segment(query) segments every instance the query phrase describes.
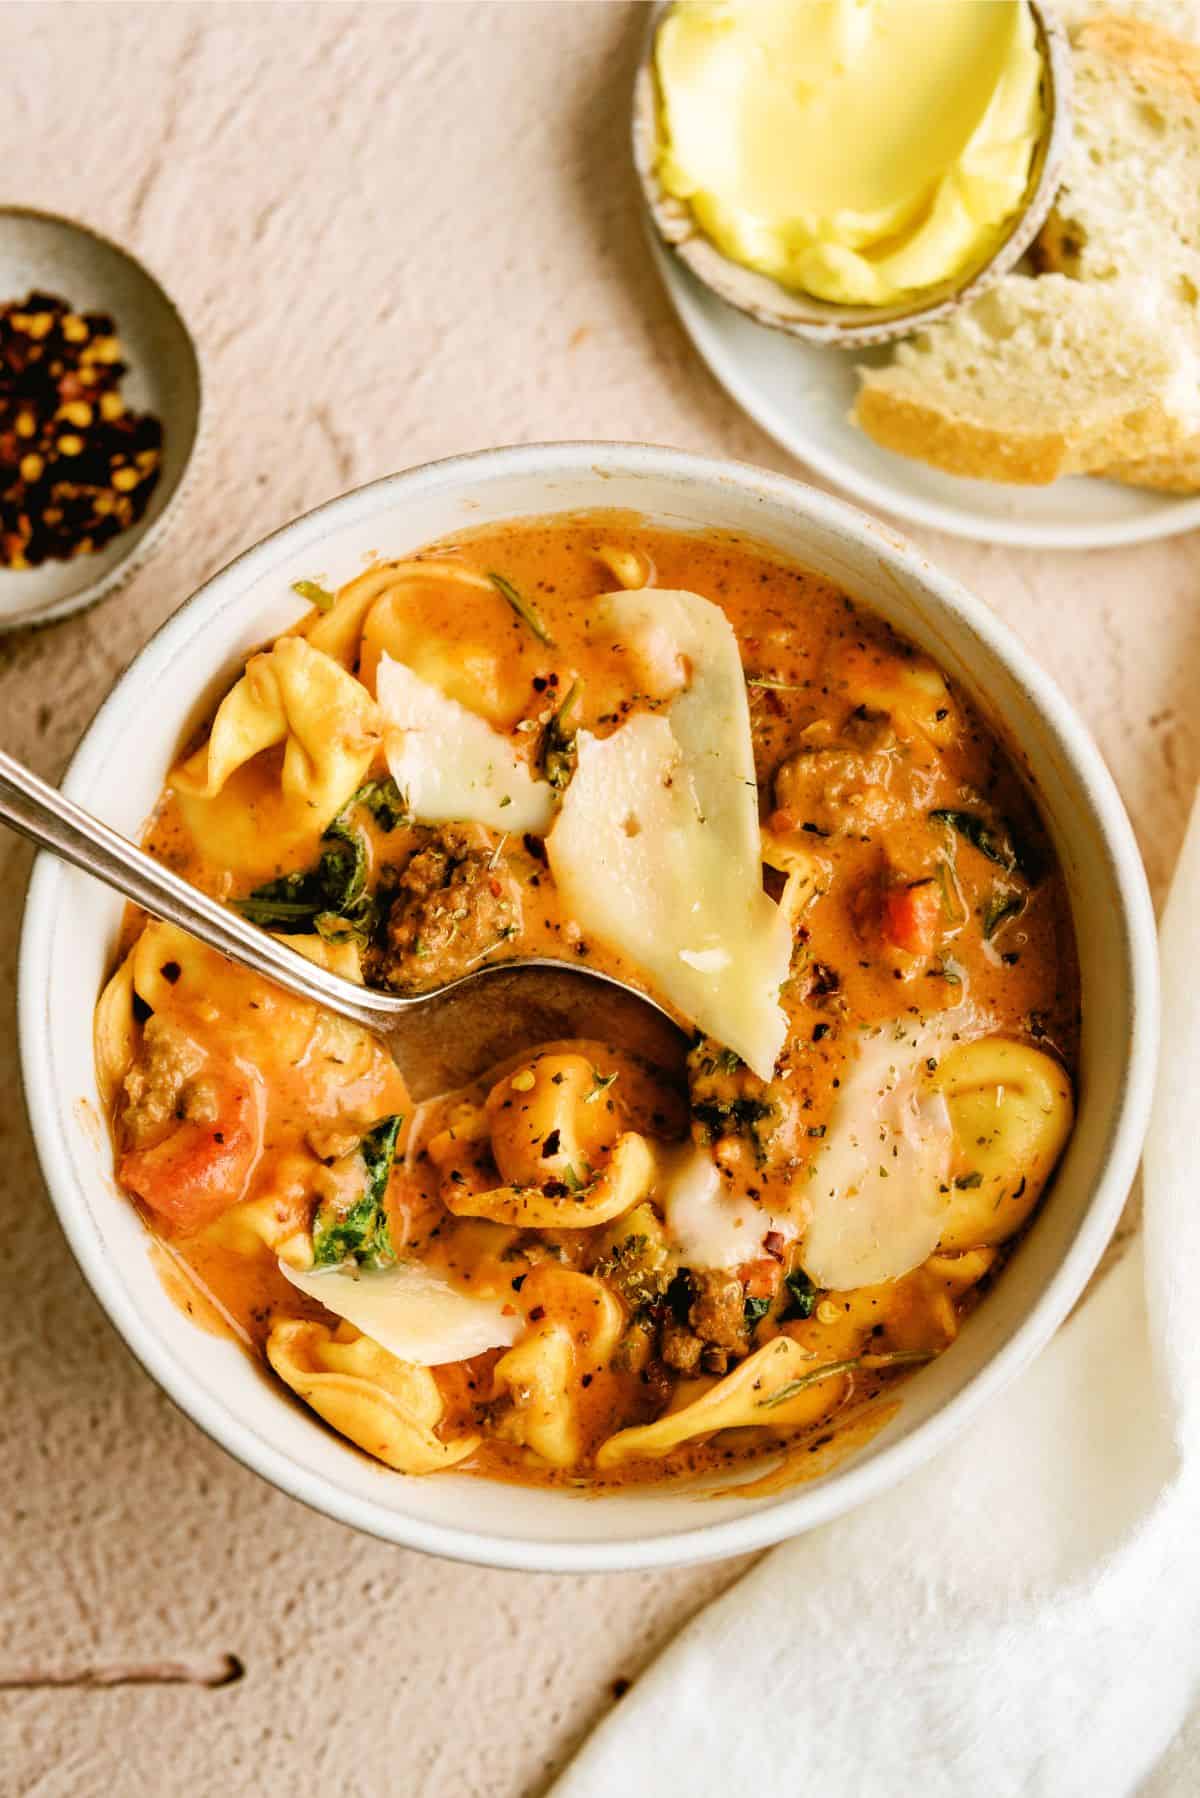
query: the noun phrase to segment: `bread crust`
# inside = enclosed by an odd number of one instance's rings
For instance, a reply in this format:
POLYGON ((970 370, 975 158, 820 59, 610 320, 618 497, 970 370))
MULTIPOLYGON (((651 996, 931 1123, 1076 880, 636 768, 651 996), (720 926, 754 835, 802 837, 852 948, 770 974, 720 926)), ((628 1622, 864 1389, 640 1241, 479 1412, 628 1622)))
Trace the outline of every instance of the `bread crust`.
POLYGON ((1152 455, 1129 461, 1117 461, 1099 471, 1105 476, 1129 485, 1179 495, 1192 495, 1200 492, 1200 437, 1191 437, 1174 452, 1152 455))
POLYGON ((1062 432, 1032 433, 1019 436, 946 414, 932 405, 878 384, 862 385, 851 414, 853 421, 871 438, 885 448, 958 475, 1024 485, 1048 485, 1066 471, 1069 444, 1062 432))
POLYGON ((919 400, 886 384, 886 370, 881 378, 866 377, 855 402, 851 417, 864 432, 883 447, 960 476, 1023 485, 1046 485, 1065 475, 1108 472, 1112 467, 1139 463, 1182 435, 1178 423, 1154 400, 1106 422, 1103 432, 1084 427, 1014 433, 944 412, 930 402, 919 400))

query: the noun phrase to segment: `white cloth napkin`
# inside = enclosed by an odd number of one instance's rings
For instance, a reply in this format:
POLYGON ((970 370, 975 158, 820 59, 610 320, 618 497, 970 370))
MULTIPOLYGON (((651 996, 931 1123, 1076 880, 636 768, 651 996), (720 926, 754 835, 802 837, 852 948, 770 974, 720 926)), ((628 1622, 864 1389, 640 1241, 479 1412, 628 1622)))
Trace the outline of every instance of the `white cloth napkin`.
POLYGON ((1038 1360, 955 1447, 892 1492, 844 1519, 777 1548, 685 1630, 597 1730, 555 1788, 554 1798, 623 1798, 679 1791, 693 1798, 821 1793, 822 1798, 1004 1798, 1200 1795, 1200 1575, 1200 1000, 1192 983, 1200 966, 1200 805, 1196 807, 1161 930, 1167 981, 1160 1080, 1144 1165, 1145 1233, 1038 1360))

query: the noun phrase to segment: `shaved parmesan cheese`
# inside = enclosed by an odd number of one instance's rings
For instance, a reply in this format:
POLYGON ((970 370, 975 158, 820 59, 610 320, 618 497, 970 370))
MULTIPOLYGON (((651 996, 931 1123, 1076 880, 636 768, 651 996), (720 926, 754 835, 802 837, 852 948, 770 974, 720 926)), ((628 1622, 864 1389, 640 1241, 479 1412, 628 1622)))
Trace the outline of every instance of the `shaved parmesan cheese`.
POLYGON ((294 1286, 403 1361, 423 1366, 436 1366, 465 1359, 492 1347, 511 1346, 524 1322, 514 1309, 506 1316, 501 1300, 463 1293, 428 1266, 405 1262, 380 1272, 352 1272, 347 1269, 299 1271, 280 1260, 279 1270, 294 1286))
POLYGON ((770 1213, 749 1199, 728 1193, 711 1155, 690 1143, 662 1158, 655 1199, 664 1216, 669 1242, 681 1265, 701 1269, 730 1269, 761 1256, 764 1236, 772 1230, 788 1241, 797 1236, 797 1227, 791 1218, 770 1213))
POLYGON ((679 958, 688 966, 702 973, 713 973, 718 972, 729 966, 732 958, 727 950, 714 948, 700 951, 679 950, 679 958))
POLYGON ((843 1082, 824 1148, 806 1192, 813 1213, 802 1253, 805 1270, 819 1286, 842 1290, 896 1279, 923 1263, 937 1246, 948 1207, 953 1134, 945 1099, 928 1081, 927 1059, 938 1055, 963 1028, 962 1019, 948 1014, 914 1030, 900 1041, 890 1029, 864 1038, 856 1060, 843 1082))
POLYGON ((377 698, 385 723, 385 751, 389 770, 415 818, 424 822, 472 821, 510 832, 545 834, 554 816, 554 793, 549 783, 533 778, 526 763, 517 756, 509 739, 492 728, 488 721, 426 681, 405 664, 383 654, 377 673, 377 698))
POLYGON ((590 934, 628 958, 660 996, 698 1026, 735 1050, 760 1077, 770 1078, 787 1028, 777 995, 792 953, 787 919, 762 889, 756 782, 744 679, 735 634, 720 608, 689 592, 647 590, 612 594, 601 602, 599 623, 628 643, 651 642, 661 660, 664 631, 690 673, 690 682, 663 714, 640 713, 603 741, 582 730, 577 734, 578 764, 547 842, 550 867, 569 914, 590 934))

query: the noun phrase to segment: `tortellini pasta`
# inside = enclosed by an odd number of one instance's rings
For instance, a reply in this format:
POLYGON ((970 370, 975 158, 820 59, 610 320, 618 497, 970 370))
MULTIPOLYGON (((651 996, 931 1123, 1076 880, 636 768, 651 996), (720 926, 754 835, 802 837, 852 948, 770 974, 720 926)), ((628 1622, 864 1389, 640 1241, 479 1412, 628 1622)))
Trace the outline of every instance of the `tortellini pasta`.
POLYGON ((624 1129, 625 1108, 609 1091, 611 1084, 583 1055, 543 1053, 506 1074, 493 1085, 482 1110, 464 1107, 427 1147, 430 1157, 443 1173, 442 1199, 455 1216, 482 1219, 521 1228, 584 1228, 607 1223, 632 1207, 650 1191, 656 1175, 656 1160, 644 1136, 624 1129), (506 1184, 487 1184, 482 1149, 485 1144, 506 1184))
POLYGON ((610 1154, 623 1127, 624 1111, 620 1097, 582 1054, 541 1054, 495 1082, 488 1096, 484 1111, 494 1159, 504 1181, 512 1185, 536 1185, 550 1179, 584 1181, 592 1168, 610 1154))
POLYGON ((586 1184, 573 1189, 561 1180, 550 1180, 545 1187, 508 1185, 477 1193, 451 1186, 444 1201, 455 1215, 482 1218, 523 1228, 585 1228, 606 1223, 628 1210, 650 1191, 655 1171, 654 1155, 645 1139, 633 1131, 619 1138, 606 1165, 586 1184))
MULTIPOLYGON (((521 1339, 495 1364, 494 1375, 497 1388, 511 1397, 513 1408, 503 1432, 536 1453, 551 1466, 565 1468, 576 1464, 587 1447, 583 1394, 609 1362, 623 1331, 624 1315, 620 1302, 595 1278, 548 1264, 536 1268, 523 1283, 521 1299, 528 1326, 521 1339)), ((591 1396, 587 1409, 595 1409, 595 1399, 591 1396)))
POLYGON ((955 1148, 955 1173, 938 1241, 940 1250, 959 1250, 1001 1243, 1014 1234, 1029 1216, 1066 1143, 1074 1121, 1070 1078, 1058 1061, 1026 1044, 994 1036, 956 1047, 942 1058, 934 1081, 949 1110, 955 1148))
MULTIPOLYGON (((240 1255, 258 1259, 266 1250, 302 1265, 309 1259, 308 1217, 332 1139, 358 1139, 375 1119, 407 1109, 407 1089, 389 1054, 374 1033, 246 973, 174 926, 150 922, 110 981, 96 1016, 97 1081, 120 1135, 120 1181, 178 1234, 199 1233, 240 1255), (325 1125, 287 1151, 269 1142, 268 1109, 281 1101, 301 1117, 315 1108, 325 1125), (270 1083, 261 1070, 261 1044, 268 1039, 276 1059, 270 1083)), ((345 945, 321 945, 316 958, 354 973, 345 945)))
POLYGON ((266 1343, 268 1360, 281 1379, 336 1431, 387 1465, 407 1474, 422 1474, 446 1469, 469 1457, 478 1445, 478 1436, 469 1433, 449 1442, 436 1433, 444 1418, 444 1402, 432 1371, 401 1361, 343 1321, 332 1331, 324 1323, 283 1317, 274 1322, 266 1343))
POLYGON ((136 945, 125 956, 106 984, 95 1014, 93 1032, 98 1091, 105 1110, 111 1111, 137 1051, 138 1033, 133 1010, 136 945))
POLYGON ((263 1263, 280 1259, 301 1270, 312 1264, 312 1240, 308 1225, 314 1167, 312 1156, 294 1152, 280 1158, 274 1167, 269 1189, 230 1207, 203 1232, 205 1241, 247 1259, 260 1259, 263 1263))
POLYGON ((315 610, 299 624, 293 634, 301 636, 315 649, 330 657, 352 674, 358 666, 364 621, 374 603, 393 586, 398 578, 397 564, 386 563, 371 568, 339 589, 332 606, 325 611, 315 610))
POLYGON ((816 1422, 838 1406, 847 1394, 849 1383, 843 1357, 822 1359, 787 1335, 780 1335, 747 1357, 736 1368, 682 1408, 668 1412, 653 1423, 621 1430, 601 1445, 595 1456, 600 1470, 614 1468, 626 1461, 664 1456, 691 1439, 727 1429, 750 1427, 791 1428, 816 1422))
POLYGON ((514 645, 508 642, 512 620, 506 603, 491 581, 469 569, 446 562, 406 564, 393 570, 393 580, 370 608, 363 623, 360 674, 373 689, 377 670, 384 654, 412 669, 420 678, 503 731, 509 730, 521 715, 528 689, 525 658, 532 652, 522 637, 514 645), (430 607, 440 601, 459 622, 458 641, 451 644, 430 624, 430 607), (476 600, 463 630, 464 596, 476 600), (480 615, 475 629, 469 627, 475 613, 480 615), (439 596, 435 583, 449 591, 439 596))
POLYGON ((376 705, 365 687, 334 660, 301 636, 282 637, 270 651, 251 657, 241 678, 219 707, 208 740, 171 777, 188 828, 201 850, 232 870, 250 873, 275 865, 282 851, 315 842, 365 777, 382 740, 376 705), (283 747, 279 773, 264 790, 247 782, 239 773, 263 752, 283 747))

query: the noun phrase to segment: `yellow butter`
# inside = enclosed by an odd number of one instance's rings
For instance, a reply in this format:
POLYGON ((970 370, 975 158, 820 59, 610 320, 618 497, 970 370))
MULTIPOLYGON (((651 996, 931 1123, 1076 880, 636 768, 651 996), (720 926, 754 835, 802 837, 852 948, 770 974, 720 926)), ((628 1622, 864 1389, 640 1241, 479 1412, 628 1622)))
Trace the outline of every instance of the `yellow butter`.
POLYGON ((660 181, 668 192, 689 204, 700 227, 728 257, 799 291, 840 304, 886 305, 972 269, 986 260, 1025 195, 1034 152, 1042 132, 1041 59, 1028 0, 678 0, 657 33, 655 56, 661 111, 660 181))

